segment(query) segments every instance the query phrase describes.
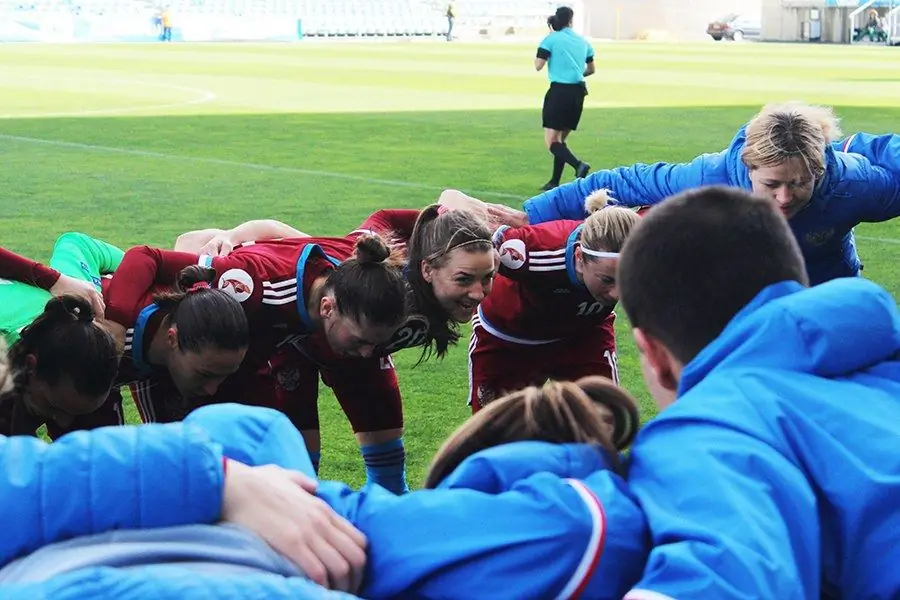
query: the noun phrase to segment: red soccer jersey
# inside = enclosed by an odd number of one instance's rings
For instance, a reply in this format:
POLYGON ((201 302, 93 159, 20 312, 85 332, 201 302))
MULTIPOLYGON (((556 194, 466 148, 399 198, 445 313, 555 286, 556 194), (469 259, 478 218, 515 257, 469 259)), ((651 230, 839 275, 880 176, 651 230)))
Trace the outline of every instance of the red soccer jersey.
MULTIPOLYGON (((307 309, 307 299, 313 281, 353 254, 355 241, 347 238, 293 238, 244 244, 225 257, 202 256, 141 246, 128 250, 107 291, 107 315, 121 323, 134 322, 148 302, 148 291, 159 285, 171 285, 184 267, 195 264, 211 267, 218 271, 214 287, 225 291, 241 303, 247 315, 251 330, 251 345, 240 371, 223 383, 216 395, 216 399, 234 401, 252 400, 236 396, 249 394, 245 383, 249 376, 265 375, 274 369, 271 358, 278 354, 278 367, 290 361, 330 370, 348 360, 335 354, 321 334, 314 331, 307 309), (286 359, 285 350, 295 357, 286 359)), ((352 388, 355 392, 366 388, 387 390, 386 395, 400 397, 393 368, 368 370, 373 379, 352 388)), ((300 398, 278 392, 279 405, 315 399, 300 398)), ((154 390, 146 390, 145 396, 158 404, 160 400, 154 390)), ((267 379, 274 386, 279 384, 274 376, 267 379)), ((378 358, 367 359, 381 365, 378 358)), ((336 393, 341 386, 334 385, 336 393)))
POLYGON ((559 220, 521 228, 499 227, 492 238, 500 255, 501 264, 491 292, 477 308, 482 326, 492 335, 510 342, 530 344, 559 340, 584 331, 586 327, 599 325, 608 318, 612 310, 594 299, 576 276, 574 250, 580 239, 581 221, 559 220))

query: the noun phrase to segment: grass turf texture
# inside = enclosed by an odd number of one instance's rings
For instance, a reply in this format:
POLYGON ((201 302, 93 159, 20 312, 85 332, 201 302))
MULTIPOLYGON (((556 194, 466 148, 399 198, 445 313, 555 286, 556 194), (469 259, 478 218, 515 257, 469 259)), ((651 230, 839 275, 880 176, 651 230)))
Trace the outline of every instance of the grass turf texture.
MULTIPOLYGON (((457 187, 488 199, 518 205, 548 179, 552 162, 541 141, 540 106, 547 79, 531 69, 533 45, 469 45, 424 42, 272 45, 7 45, 0 47, 0 228, 3 246, 45 260, 57 235, 68 230, 83 231, 124 247, 144 243, 170 247, 178 233, 195 228, 228 227, 251 218, 277 218, 315 235, 344 235, 376 208, 424 206, 444 187, 457 187)), ((596 44, 597 64, 580 129, 569 140, 573 151, 596 169, 637 162, 680 161, 727 146, 735 130, 766 102, 796 99, 835 105, 847 131, 890 132, 900 116, 898 50, 880 47, 738 44, 596 44)), ((416 351, 395 355, 405 403, 410 482, 417 487, 437 446, 467 415, 466 337, 443 363, 430 362, 412 370, 416 351)), ((360 484, 365 474, 349 425, 330 393, 324 388, 319 400, 323 429, 322 476, 360 484)), ((866 275, 900 295, 900 221, 858 227, 866 275)), ((619 349, 622 384, 640 398, 645 419, 655 412, 644 386, 624 315, 619 316, 619 349)), ((129 420, 137 422, 136 411, 128 402, 129 420)))

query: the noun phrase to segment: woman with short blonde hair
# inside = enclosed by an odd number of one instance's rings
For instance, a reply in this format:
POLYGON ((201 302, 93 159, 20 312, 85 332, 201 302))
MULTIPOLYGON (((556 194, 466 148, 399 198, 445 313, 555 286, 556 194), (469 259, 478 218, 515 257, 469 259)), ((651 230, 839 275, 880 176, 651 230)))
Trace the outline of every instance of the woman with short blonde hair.
POLYGON ((831 108, 797 102, 768 104, 737 132, 728 148, 720 152, 702 154, 687 163, 642 163, 595 172, 585 178, 544 193, 524 202, 524 212, 507 215, 510 224, 534 224, 561 219, 581 219, 587 215, 582 203, 585 196, 598 189, 608 189, 615 204, 632 207, 656 204, 679 192, 706 185, 724 185, 741 188, 770 199, 789 221, 802 251, 811 283, 815 284, 839 277, 859 275, 862 268, 852 230, 858 223, 884 221, 900 216, 900 171, 881 168, 863 156, 839 151, 834 146, 841 134, 837 118, 831 108))

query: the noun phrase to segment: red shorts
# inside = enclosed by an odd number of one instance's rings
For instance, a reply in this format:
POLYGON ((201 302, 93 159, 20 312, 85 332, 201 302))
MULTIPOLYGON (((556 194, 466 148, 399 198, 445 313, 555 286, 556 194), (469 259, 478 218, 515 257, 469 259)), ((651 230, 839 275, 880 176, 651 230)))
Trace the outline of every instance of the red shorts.
POLYGON ((469 347, 469 403, 474 413, 489 402, 508 393, 520 390, 531 385, 541 385, 550 378, 559 381, 573 381, 585 376, 598 375, 605 376, 618 384, 618 374, 616 358, 616 343, 614 327, 615 315, 611 314, 600 326, 590 328, 582 334, 550 343, 530 344, 502 339, 488 332, 476 317, 473 321, 473 329, 469 347))

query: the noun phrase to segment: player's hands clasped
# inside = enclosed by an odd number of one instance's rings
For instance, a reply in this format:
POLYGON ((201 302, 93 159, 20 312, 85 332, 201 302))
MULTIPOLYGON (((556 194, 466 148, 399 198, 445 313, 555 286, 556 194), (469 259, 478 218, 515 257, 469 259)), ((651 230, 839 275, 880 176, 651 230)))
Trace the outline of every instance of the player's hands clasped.
POLYGON ((227 232, 213 236, 200 250, 198 254, 216 257, 226 256, 231 253, 235 245, 231 240, 227 232))
POLYGON ((225 481, 222 519, 252 530, 276 550, 296 563, 312 581, 331 589, 355 593, 361 585, 365 565, 367 540, 364 535, 336 513, 323 501, 314 495, 317 483, 299 472, 289 471, 276 466, 250 467, 229 459, 225 481))
POLYGON ((491 228, 495 229, 501 225, 506 225, 514 228, 528 226, 528 219, 526 214, 522 211, 500 204, 486 203, 488 218, 491 228))
POLYGON ((101 294, 92 283, 87 281, 76 279, 67 275, 61 274, 57 282, 49 290, 53 296, 73 295, 84 299, 89 302, 94 312, 95 318, 100 319, 104 318, 105 303, 101 294))

